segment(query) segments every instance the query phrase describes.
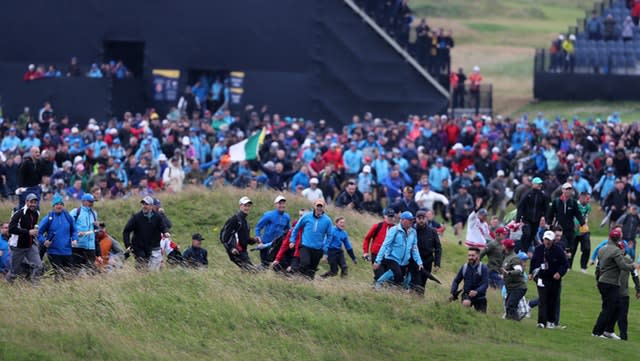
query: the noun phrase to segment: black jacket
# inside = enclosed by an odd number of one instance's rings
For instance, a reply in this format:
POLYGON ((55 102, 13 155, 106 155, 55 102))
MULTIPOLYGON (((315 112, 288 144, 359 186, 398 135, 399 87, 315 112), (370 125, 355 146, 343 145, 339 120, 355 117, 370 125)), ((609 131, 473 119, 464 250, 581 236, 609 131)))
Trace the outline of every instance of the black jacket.
POLYGON ((353 203, 353 210, 357 210, 361 209, 361 204, 363 198, 359 191, 356 190, 351 196, 347 191, 342 191, 338 196, 335 201, 336 207, 345 208, 351 203, 353 203))
POLYGON ((397 213, 401 213, 407 211, 411 212, 414 216, 415 216, 419 208, 418 204, 413 199, 409 200, 405 200, 407 199, 403 197, 399 201, 394 204, 393 203, 392 209, 394 209, 397 213))
POLYGON ((625 212, 628 202, 628 194, 626 190, 620 191, 614 188, 607 196, 604 202, 604 207, 608 209, 613 206, 616 207, 615 211, 620 212, 625 212))
POLYGON ((520 201, 517 212, 516 220, 520 221, 521 220, 531 224, 537 225, 542 217, 546 215, 549 205, 549 198, 541 190, 531 189, 520 201))
POLYGON ((250 229, 247 220, 247 216, 244 212, 239 211, 228 219, 223 227, 221 235, 221 240, 227 249, 229 251, 235 248, 240 252, 246 252, 249 244, 255 244, 255 239, 250 236, 250 229))
POLYGON ((132 246, 135 249, 150 251, 160 247, 161 234, 167 232, 166 226, 162 218, 156 213, 152 211, 152 216, 148 219, 142 211, 141 211, 131 216, 123 231, 123 239, 126 247, 132 246), (134 233, 132 240, 129 234, 134 233))
POLYGON ((200 248, 190 247, 183 253, 183 258, 187 265, 195 267, 206 266, 208 265, 208 253, 206 249, 199 247, 200 248))
POLYGON ((623 239, 628 241, 629 240, 635 240, 640 224, 640 215, 633 215, 629 213, 626 213, 617 220, 616 219, 616 224, 622 225, 622 231, 623 239))
POLYGON ((29 230, 34 229, 38 223, 39 215, 39 211, 32 211, 27 207, 25 206, 14 214, 11 218, 9 225, 9 233, 13 236, 11 237, 17 236, 17 248, 30 248, 36 240, 36 236, 29 236, 29 230))
POLYGON ((42 174, 38 161, 34 161, 31 157, 26 157, 22 163, 19 169, 18 174, 18 187, 31 187, 38 186, 41 180, 42 174))
POLYGON ((540 278, 544 281, 553 279, 553 275, 557 272, 562 276, 564 276, 568 268, 568 261, 563 249, 559 246, 555 244, 548 249, 542 244, 535 248, 533 256, 530 265, 530 274, 533 275, 536 269, 540 268, 541 264, 546 263, 548 268, 544 270, 539 269, 536 275, 537 278, 540 278))
POLYGON ((417 245, 422 260, 425 265, 428 263, 433 262, 437 268, 441 266, 441 259, 442 249, 438 234, 435 229, 428 226, 420 227, 416 226, 417 238, 417 245))
POLYGON ((562 226, 564 232, 574 234, 575 223, 573 219, 577 219, 581 226, 585 222, 582 215, 579 211, 577 201, 572 198, 567 199, 565 203, 561 198, 556 198, 552 203, 546 219, 547 223, 552 224, 557 223, 562 226))

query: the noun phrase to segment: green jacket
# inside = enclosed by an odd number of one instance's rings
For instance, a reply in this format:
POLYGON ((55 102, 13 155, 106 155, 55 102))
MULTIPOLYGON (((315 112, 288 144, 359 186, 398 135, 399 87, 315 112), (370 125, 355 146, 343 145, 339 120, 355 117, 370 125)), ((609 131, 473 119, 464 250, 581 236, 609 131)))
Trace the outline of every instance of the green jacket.
POLYGON ((486 255, 488 260, 487 264, 488 270, 500 273, 500 269, 504 260, 504 255, 501 244, 496 241, 490 241, 485 248, 483 248, 480 254, 480 260, 486 255))
MULTIPOLYGON (((624 270, 620 270, 619 284, 620 282, 619 296, 624 297, 629 297, 629 278, 633 271, 631 272, 624 270)), ((640 292, 640 284, 637 276, 634 273, 633 278, 636 293, 640 292)), ((633 264, 633 260, 627 257, 624 257, 625 262, 629 264, 633 264)))
POLYGON ((527 289, 527 285, 525 280, 523 276, 524 268, 522 262, 515 252, 513 250, 505 256, 502 267, 507 271, 503 275, 505 286, 508 291, 518 289, 527 289), (516 266, 520 266, 518 270, 516 266))
POLYGON ((599 275, 598 282, 620 286, 620 274, 621 270, 625 270, 629 272, 633 271, 633 264, 625 261, 624 251, 619 248, 614 242, 610 241, 598 251, 598 257, 599 261, 598 265, 599 275))

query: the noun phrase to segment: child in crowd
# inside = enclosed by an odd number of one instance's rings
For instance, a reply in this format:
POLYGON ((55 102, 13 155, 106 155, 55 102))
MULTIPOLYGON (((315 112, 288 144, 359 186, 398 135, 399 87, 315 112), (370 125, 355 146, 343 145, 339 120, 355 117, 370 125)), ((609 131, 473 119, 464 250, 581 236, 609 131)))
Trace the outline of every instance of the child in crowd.
POLYGON ((327 257, 330 268, 329 271, 322 275, 322 277, 332 277, 337 275, 339 266, 341 272, 341 276, 344 277, 348 275, 348 267, 344 255, 343 244, 354 264, 358 263, 349 240, 348 234, 345 230, 345 221, 344 217, 337 217, 335 220, 335 226, 331 232, 331 234, 325 242, 324 252, 327 257))

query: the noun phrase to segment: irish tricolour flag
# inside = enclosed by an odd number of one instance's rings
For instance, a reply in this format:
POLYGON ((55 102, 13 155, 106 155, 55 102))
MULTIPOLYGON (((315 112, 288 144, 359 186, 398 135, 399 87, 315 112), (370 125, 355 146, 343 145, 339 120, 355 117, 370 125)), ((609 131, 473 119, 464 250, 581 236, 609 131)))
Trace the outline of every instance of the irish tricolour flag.
POLYGON ((255 133, 248 138, 242 141, 231 146, 229 149, 230 160, 233 162, 256 159, 258 155, 258 151, 264 140, 265 134, 265 128, 255 133))

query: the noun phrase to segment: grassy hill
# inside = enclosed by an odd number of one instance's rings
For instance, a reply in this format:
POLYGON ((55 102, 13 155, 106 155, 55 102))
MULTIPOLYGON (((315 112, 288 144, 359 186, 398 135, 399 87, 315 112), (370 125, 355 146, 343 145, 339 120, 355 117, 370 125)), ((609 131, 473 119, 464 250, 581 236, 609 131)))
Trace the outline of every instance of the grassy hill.
POLYGON ((567 33, 568 27, 576 25, 576 19, 585 18, 585 11, 593 9, 594 0, 449 0, 445 2, 429 0, 411 0, 412 6, 419 17, 427 17, 428 23, 434 26, 452 30, 456 41, 456 46, 452 54, 452 64, 455 69, 462 66, 468 73, 475 64, 480 66, 486 82, 494 84, 494 106, 496 114, 520 115, 524 112, 533 113, 541 110, 550 116, 560 115, 570 117, 574 115, 587 116, 605 116, 614 111, 620 111, 624 117, 633 120, 640 120, 640 108, 637 103, 627 102, 543 102, 531 104, 533 96, 533 57, 535 48, 549 48, 551 41, 561 33, 567 33))
MULTIPOLYGON (((535 319, 516 323, 500 319, 502 310, 497 293, 490 292, 488 315, 482 315, 447 302, 448 287, 455 271, 465 261, 465 252, 448 231, 444 238, 444 265, 439 275, 445 286, 430 284, 424 298, 396 291, 374 291, 371 287, 370 266, 361 262, 353 267, 349 278, 308 281, 284 279, 269 272, 255 275, 241 272, 229 262, 217 240, 217 229, 236 207, 241 190, 221 189, 213 192, 195 191, 163 198, 164 205, 174 224, 173 236, 184 247, 188 246, 190 234, 195 231, 203 232, 210 255, 210 268, 204 271, 168 269, 158 273, 137 273, 132 268, 132 260, 122 272, 58 283, 47 278, 40 287, 0 284, 0 360, 365 360, 378 359, 401 360, 460 360, 464 359, 521 360, 626 360, 635 358, 640 341, 638 302, 632 301, 630 316, 630 342, 624 343, 591 338, 590 331, 599 309, 599 298, 592 276, 571 272, 563 284, 562 323, 568 325, 567 330, 540 330, 535 328, 535 319)), ((96 203, 97 211, 118 239, 127 217, 139 207, 136 200, 96 203)), ((362 236, 377 219, 348 212, 340 212, 329 207, 330 216, 345 215, 352 241, 359 256, 362 236)), ((261 213, 271 208, 272 192, 249 193, 255 203, 250 222, 254 225, 261 213)), ((289 210, 307 206, 303 200, 290 200, 289 210)), ((8 204, 1 211, 2 218, 8 217, 8 204)), ((530 287, 528 297, 535 297, 536 291, 530 287)))

